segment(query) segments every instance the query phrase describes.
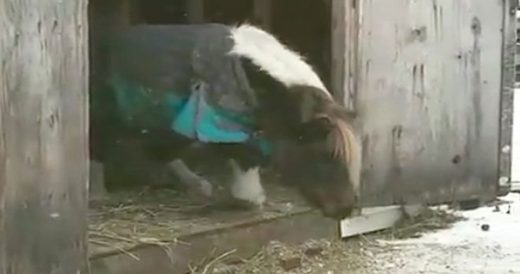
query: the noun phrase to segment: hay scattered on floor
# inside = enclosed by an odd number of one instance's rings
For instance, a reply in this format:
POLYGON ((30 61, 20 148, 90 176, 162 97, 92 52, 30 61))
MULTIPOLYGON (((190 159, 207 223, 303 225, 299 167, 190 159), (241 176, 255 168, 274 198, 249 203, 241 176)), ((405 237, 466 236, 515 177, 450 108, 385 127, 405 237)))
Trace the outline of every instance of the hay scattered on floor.
POLYGON ((312 256, 305 254, 304 250, 301 245, 285 245, 279 242, 273 241, 251 258, 242 260, 239 262, 226 263, 222 262, 214 265, 209 269, 206 266, 195 269, 190 273, 204 273, 203 268, 207 273, 218 274, 268 274, 303 274, 314 273, 318 274, 337 273, 360 273, 366 264, 362 249, 363 244, 360 240, 355 240, 349 243, 338 241, 319 240, 321 241, 313 241, 323 247, 323 251, 320 254, 312 256), (291 270, 284 270, 282 259, 287 255, 296 256, 300 259, 301 265, 291 270), (330 260, 336 262, 334 266, 341 266, 341 272, 336 272, 340 269, 331 268, 330 260))
MULTIPOLYGON (((117 252, 124 253, 136 260, 140 259, 129 251, 133 247, 152 244, 166 249, 173 243, 184 244, 176 239, 181 231, 192 231, 204 226, 213 227, 230 220, 218 216, 206 205, 193 203, 185 196, 173 190, 165 189, 158 190, 148 189, 142 192, 119 193, 111 196, 110 200, 91 207, 90 216, 89 237, 90 244, 101 248, 105 247, 107 252, 117 252)), ((319 255, 311 256, 305 252, 301 245, 284 245, 278 242, 272 242, 253 257, 234 260, 232 264, 226 262, 234 252, 230 251, 219 254, 208 254, 207 260, 193 269, 192 273, 238 274, 245 273, 281 273, 298 274, 315 273, 319 274, 352 273, 364 273, 363 269, 372 262, 374 248, 380 248, 374 239, 379 238, 401 239, 420 236, 423 232, 448 228, 455 222, 463 218, 449 211, 426 208, 416 217, 402 220, 392 228, 384 231, 343 241, 317 241, 316 243, 323 248, 319 255), (287 272, 282 265, 281 258, 283 254, 299 257, 300 266, 287 272)), ((233 218, 237 219, 236 213, 233 218)))
MULTIPOLYGON (((141 191, 132 191, 111 193, 109 199, 91 203, 89 213, 89 252, 91 257, 103 256, 115 253, 126 253, 136 247, 146 245, 158 245, 162 247, 176 243, 183 244, 177 239, 190 234, 221 228, 243 222, 256 221, 285 215, 294 212, 300 212, 308 209, 305 203, 291 190, 270 184, 266 184, 266 190, 270 199, 264 210, 260 211, 248 210, 233 210, 206 203, 197 202, 184 193, 169 189, 146 188, 141 191)), ((135 259, 133 254, 127 254, 135 259)))
MULTIPOLYGON (((277 242, 272 242, 251 258, 235 261, 230 264, 222 261, 206 269, 206 273, 221 274, 237 274, 256 273, 261 274, 266 273, 279 274, 283 273, 292 274, 337 274, 341 273, 358 274, 365 273, 375 261, 377 252, 391 247, 379 245, 377 239, 385 238, 398 239, 420 236, 421 233, 449 228, 454 223, 464 218, 449 211, 426 208, 413 218, 406 218, 397 223, 394 227, 383 231, 351 238, 345 241, 337 240, 332 241, 326 240, 312 241, 322 247, 322 252, 315 256, 308 256, 302 246, 309 244, 295 245, 287 245, 277 242), (300 257, 301 266, 287 272, 283 267, 280 259, 287 254, 300 257)), ((202 264, 202 267, 194 268, 192 273, 202 273, 201 269, 208 264, 202 264)))
POLYGON ((448 210, 434 209, 426 207, 415 217, 404 218, 391 228, 384 231, 389 238, 395 239, 416 238, 420 237, 422 233, 450 228, 455 222, 465 219, 462 216, 458 215, 453 212, 448 210))
POLYGON ((183 215, 189 216, 189 214, 195 212, 200 213, 205 209, 205 205, 191 204, 187 201, 178 202, 183 196, 176 191, 167 189, 155 190, 147 189, 141 192, 122 192, 112 195, 109 200, 92 206, 89 215, 90 222, 89 227, 89 242, 94 245, 100 247, 106 247, 107 251, 121 251, 129 249, 135 246, 146 244, 163 245, 177 241, 176 237, 182 225, 189 225, 189 222, 183 222, 183 215), (175 218, 167 218, 168 215, 175 216, 175 218))

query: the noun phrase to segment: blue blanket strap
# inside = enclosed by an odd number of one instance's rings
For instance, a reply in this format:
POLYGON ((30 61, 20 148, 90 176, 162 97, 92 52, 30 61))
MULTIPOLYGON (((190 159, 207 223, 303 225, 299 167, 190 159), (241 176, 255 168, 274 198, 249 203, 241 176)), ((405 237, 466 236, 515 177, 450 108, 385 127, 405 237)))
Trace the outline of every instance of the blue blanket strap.
MULTIPOLYGON (((170 117, 174 117, 170 125, 171 129, 180 134, 192 139, 207 143, 241 143, 256 146, 266 155, 270 155, 272 150, 271 143, 266 139, 255 135, 254 129, 254 123, 250 115, 238 115, 217 106, 212 106, 205 101, 201 93, 197 92, 193 92, 188 98, 184 98, 175 94, 175 92, 159 92, 164 96, 160 101, 160 105, 154 104, 144 87, 132 83, 121 77, 114 77, 112 80, 112 86, 116 94, 119 108, 122 112, 123 117, 129 117, 143 113, 151 113, 148 109, 155 109, 159 108, 165 111, 161 116, 170 117)), ((149 121, 151 124, 155 121, 149 121)))
POLYGON ((266 155, 270 155, 272 150, 270 142, 263 138, 256 137, 252 130, 253 124, 251 117, 243 115, 237 115, 218 107, 211 106, 195 93, 179 108, 178 99, 171 95, 168 98, 168 104, 172 107, 177 107, 175 118, 170 127, 176 132, 192 139, 196 139, 202 142, 209 143, 242 143, 257 146, 266 155), (225 128, 221 125, 224 121, 233 126, 225 128))
MULTIPOLYGON (((179 109, 177 109, 175 117, 170 127, 175 131, 189 138, 197 139, 202 142, 208 143, 212 142, 217 143, 242 143, 249 139, 249 135, 246 129, 241 124, 233 123, 233 127, 223 128, 218 126, 220 121, 225 119, 215 108, 206 103, 198 92, 193 92, 185 104, 179 109)), ((170 93, 168 100, 170 101, 175 100, 170 93)))

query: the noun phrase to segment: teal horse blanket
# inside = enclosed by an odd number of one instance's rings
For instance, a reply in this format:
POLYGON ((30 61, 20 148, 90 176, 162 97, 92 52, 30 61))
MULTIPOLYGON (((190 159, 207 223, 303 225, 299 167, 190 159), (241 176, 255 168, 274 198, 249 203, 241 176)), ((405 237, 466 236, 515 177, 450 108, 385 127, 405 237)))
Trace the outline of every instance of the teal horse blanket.
POLYGON ((112 40, 109 86, 115 96, 118 116, 127 126, 145 131, 166 128, 186 137, 204 143, 247 143, 257 145, 265 154, 270 152, 270 144, 265 140, 255 138, 254 108, 256 107, 256 99, 238 59, 227 54, 233 45, 229 37, 229 27, 217 24, 201 26, 141 26, 133 27, 121 32, 112 40))

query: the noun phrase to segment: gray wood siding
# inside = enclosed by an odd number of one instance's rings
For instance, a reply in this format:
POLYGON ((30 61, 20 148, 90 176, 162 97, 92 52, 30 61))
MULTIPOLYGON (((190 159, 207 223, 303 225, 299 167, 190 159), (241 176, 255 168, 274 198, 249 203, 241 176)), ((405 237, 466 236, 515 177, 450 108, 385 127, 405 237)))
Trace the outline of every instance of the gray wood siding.
POLYGON ((52 1, 48 0, 0 0, 0 274, 76 274, 86 267, 87 190, 88 172, 87 128, 88 124, 87 95, 88 67, 87 24, 87 0, 52 1))
POLYGON ((492 0, 444 0, 420 1, 398 0, 362 0, 360 39, 359 89, 356 100, 356 109, 363 127, 365 167, 363 189, 364 204, 379 205, 405 201, 424 201, 437 202, 461 199, 493 197, 496 192, 499 166, 498 162, 500 133, 500 105, 502 81, 502 64, 504 1, 492 0))

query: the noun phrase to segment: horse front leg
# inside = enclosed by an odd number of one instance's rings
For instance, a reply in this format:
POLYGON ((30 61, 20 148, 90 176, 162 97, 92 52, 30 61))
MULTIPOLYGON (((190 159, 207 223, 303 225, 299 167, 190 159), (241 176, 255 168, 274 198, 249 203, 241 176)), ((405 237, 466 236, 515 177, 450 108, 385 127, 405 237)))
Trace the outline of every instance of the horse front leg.
POLYGON ((233 159, 229 159, 229 163, 232 171, 232 179, 230 187, 230 194, 239 204, 243 204, 247 206, 251 205, 259 209, 263 208, 266 201, 266 197, 264 189, 261 182, 260 171, 260 166, 256 165, 250 165, 244 164, 240 165, 240 163, 233 159))
POLYGON ((208 182, 205 178, 197 174, 188 167, 182 159, 176 159, 171 162, 168 165, 178 178, 180 183, 186 188, 189 194, 198 200, 200 199, 206 201, 212 198, 213 192, 213 188, 212 184, 208 182))

